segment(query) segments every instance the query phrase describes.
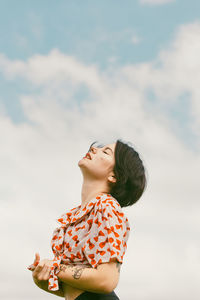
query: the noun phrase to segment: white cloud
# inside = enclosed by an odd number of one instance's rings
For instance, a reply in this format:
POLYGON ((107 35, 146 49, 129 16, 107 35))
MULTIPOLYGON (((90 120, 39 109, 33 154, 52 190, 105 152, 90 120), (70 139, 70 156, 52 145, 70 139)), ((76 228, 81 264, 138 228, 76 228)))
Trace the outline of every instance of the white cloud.
POLYGON ((173 2, 176 0, 140 0, 140 3, 144 4, 155 5, 160 5, 173 2))
POLYGON ((134 66, 129 66, 124 68, 124 76, 129 77, 131 82, 143 91, 146 89, 151 89, 159 101, 161 103, 165 103, 169 105, 172 105, 178 102, 180 97, 185 94, 188 94, 190 106, 190 113, 193 120, 191 124, 193 132, 199 137, 200 117, 199 119, 200 111, 200 104, 198 100, 200 95, 199 89, 200 67, 200 57, 199 59, 200 45, 199 37, 200 31, 200 22, 196 22, 191 24, 181 26, 177 32, 174 40, 167 49, 161 51, 158 57, 155 61, 149 63, 141 64, 134 66))
POLYGON ((5 75, 9 79, 13 79, 17 76, 20 76, 31 82, 33 84, 37 86, 48 84, 51 82, 54 85, 60 84, 69 80, 71 85, 73 81, 80 84, 86 84, 92 86, 94 83, 94 89, 101 88, 101 87, 95 66, 85 66, 74 58, 63 54, 59 50, 53 49, 48 56, 36 55, 30 58, 26 63, 21 61, 17 61, 11 62, 3 55, 0 56, 0 66, 5 75))
POLYGON ((1 266, 3 287, 1 292, 4 299, 15 299, 39 297, 44 298, 40 290, 35 289, 25 269, 26 265, 32 262, 35 251, 40 251, 42 257, 51 255, 49 243, 53 229, 56 225, 55 218, 68 209, 79 204, 82 178, 77 163, 86 152, 90 143, 95 140, 109 141, 119 138, 132 142, 143 158, 148 171, 148 187, 143 197, 135 206, 124 209, 131 224, 131 234, 119 284, 116 291, 120 298, 131 300, 133 296, 139 300, 160 298, 164 299, 173 298, 185 300, 192 296, 196 300, 200 297, 197 280, 200 258, 198 252, 199 200, 199 175, 200 156, 178 138, 170 126, 171 120, 159 110, 159 105, 152 110, 148 109, 148 89, 152 89, 161 104, 174 105, 180 94, 188 90, 190 94, 190 108, 193 116, 191 128, 196 134, 199 125, 197 96, 198 92, 198 78, 200 70, 199 57, 199 36, 200 24, 194 23, 180 28, 168 49, 161 52, 156 61, 137 65, 113 68, 108 71, 99 71, 95 65, 88 66, 79 61, 56 50, 51 51, 48 56, 36 55, 25 61, 11 61, 3 55, 0 56, 0 70, 10 82, 20 79, 36 89, 34 93, 18 94, 27 122, 14 124, 4 109, 4 113, 0 117, 0 170, 1 180, 0 185, 1 211, 2 245, 2 257, 5 258, 1 266), (76 93, 84 86, 87 92, 86 99, 81 102, 76 93), (11 291, 9 278, 14 278, 11 291))

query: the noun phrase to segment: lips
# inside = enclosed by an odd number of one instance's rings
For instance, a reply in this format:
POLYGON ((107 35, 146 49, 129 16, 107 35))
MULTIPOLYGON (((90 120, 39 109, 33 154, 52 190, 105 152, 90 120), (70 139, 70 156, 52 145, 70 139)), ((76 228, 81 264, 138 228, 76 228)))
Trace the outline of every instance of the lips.
POLYGON ((90 153, 88 152, 85 156, 84 158, 87 158, 91 160, 92 159, 90 153))

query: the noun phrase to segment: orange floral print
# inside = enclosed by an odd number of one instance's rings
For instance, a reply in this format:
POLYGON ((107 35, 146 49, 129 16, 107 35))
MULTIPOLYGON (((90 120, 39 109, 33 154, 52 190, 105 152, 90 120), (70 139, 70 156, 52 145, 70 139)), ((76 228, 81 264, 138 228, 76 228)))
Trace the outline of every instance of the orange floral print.
POLYGON ((92 199, 81 210, 81 205, 78 206, 72 209, 67 213, 64 214, 57 220, 61 226, 54 230, 51 245, 54 256, 54 264, 51 269, 48 289, 54 291, 59 290, 58 279, 57 275, 59 271, 59 266, 61 262, 66 265, 71 264, 82 264, 96 268, 100 263, 110 262, 112 258, 116 258, 118 262, 122 263, 124 255, 126 251, 130 230, 129 222, 117 200, 110 194, 104 193, 100 193, 92 199))

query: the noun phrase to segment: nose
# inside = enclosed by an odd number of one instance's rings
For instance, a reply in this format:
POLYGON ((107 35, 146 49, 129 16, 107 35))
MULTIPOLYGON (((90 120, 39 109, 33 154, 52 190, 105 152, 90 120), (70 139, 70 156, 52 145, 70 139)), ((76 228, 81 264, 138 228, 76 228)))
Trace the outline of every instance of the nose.
POLYGON ((98 149, 93 146, 91 146, 90 150, 92 153, 96 153, 97 150, 98 149))

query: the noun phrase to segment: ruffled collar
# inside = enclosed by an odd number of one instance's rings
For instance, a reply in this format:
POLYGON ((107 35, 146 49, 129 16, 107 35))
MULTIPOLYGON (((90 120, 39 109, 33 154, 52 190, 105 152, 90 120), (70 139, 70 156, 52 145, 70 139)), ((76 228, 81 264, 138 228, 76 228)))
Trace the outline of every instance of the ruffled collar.
POLYGON ((102 193, 99 193, 94 197, 81 209, 81 205, 78 206, 73 208, 66 213, 62 215, 61 216, 61 217, 57 219, 57 223, 58 222, 63 225, 66 225, 71 224, 82 218, 84 216, 89 213, 96 203, 98 201, 105 195, 105 197, 109 197, 112 195, 110 194, 100 192, 102 193))

